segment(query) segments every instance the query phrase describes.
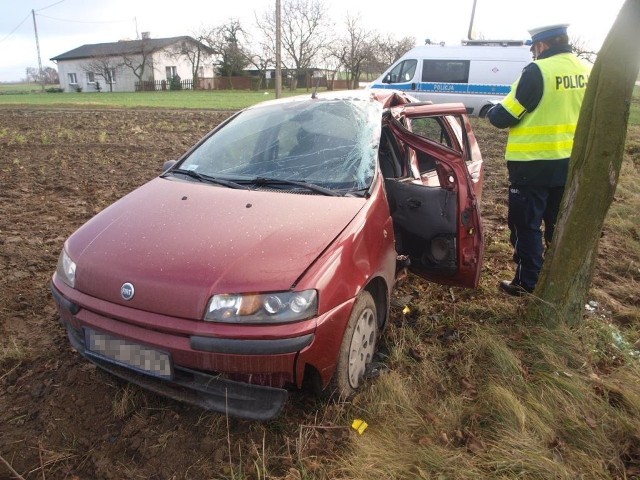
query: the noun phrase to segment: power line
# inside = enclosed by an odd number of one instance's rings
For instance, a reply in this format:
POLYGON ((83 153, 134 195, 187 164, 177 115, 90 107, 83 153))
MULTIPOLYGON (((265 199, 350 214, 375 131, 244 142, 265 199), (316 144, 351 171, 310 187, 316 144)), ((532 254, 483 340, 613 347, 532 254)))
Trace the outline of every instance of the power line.
MULTIPOLYGON (((122 23, 126 23, 131 20, 104 21, 85 21, 69 20, 57 18, 37 13, 37 16, 57 21, 73 23, 94 24, 105 24, 122 23)), ((0 43, 2 43, 10 37, 28 20, 32 13, 29 13, 11 32, 7 34, 4 38, 0 39, 0 43)), ((54 3, 35 11, 36 13, 47 9, 64 2, 65 0, 61 0, 55 3, 54 3)))
POLYGON ((0 43, 1 43, 8 39, 31 15, 31 13, 29 13, 12 31, 1 40, 0 39, 0 43))
MULTIPOLYGON (((6 40, 24 23, 29 17, 33 15, 33 9, 32 12, 27 15, 12 31, 3 38, 0 40, 0 44, 6 40)), ((38 12, 49 8, 64 2, 65 0, 61 0, 48 6, 42 8, 38 10, 35 10, 38 12)))
POLYGON ((71 23, 95 24, 104 24, 123 23, 131 21, 129 20, 105 21, 90 21, 70 20, 57 18, 45 15, 39 14, 38 15, 38 16, 49 19, 59 21, 71 23))
POLYGON ((61 0, 57 2, 42 8, 34 11, 39 12, 52 7, 59 4, 64 2, 66 0, 61 0))

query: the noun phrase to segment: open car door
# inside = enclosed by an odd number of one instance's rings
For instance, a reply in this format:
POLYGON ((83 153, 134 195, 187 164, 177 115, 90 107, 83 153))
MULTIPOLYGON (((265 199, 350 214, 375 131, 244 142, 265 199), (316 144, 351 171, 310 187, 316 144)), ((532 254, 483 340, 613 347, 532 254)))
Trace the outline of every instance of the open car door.
POLYGON ((396 248, 399 255, 406 255, 410 261, 410 271, 422 277, 441 284, 475 288, 478 284, 482 265, 483 245, 483 232, 478 202, 472 177, 469 172, 469 165, 477 166, 481 160, 477 151, 472 152, 467 133, 470 129, 464 106, 407 104, 400 106, 392 107, 383 126, 383 133, 393 145, 404 175, 385 175, 385 184, 396 236, 396 248))

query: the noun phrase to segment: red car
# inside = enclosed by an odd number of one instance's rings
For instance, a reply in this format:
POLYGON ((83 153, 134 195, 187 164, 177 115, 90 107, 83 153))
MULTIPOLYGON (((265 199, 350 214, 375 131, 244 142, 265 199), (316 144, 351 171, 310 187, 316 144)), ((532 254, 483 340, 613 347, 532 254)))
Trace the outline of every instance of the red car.
POLYGON ((463 104, 423 104, 400 92, 368 90, 303 96, 266 102, 241 111, 213 130, 176 162, 167 162, 163 173, 96 215, 66 240, 50 286, 72 345, 84 356, 109 372, 156 392, 215 411, 253 419, 269 419, 279 414, 290 389, 308 381, 320 391, 349 398, 360 386, 388 317, 391 292, 400 273, 410 271, 441 284, 477 287, 482 261, 483 243, 479 201, 482 185, 482 159, 463 104))

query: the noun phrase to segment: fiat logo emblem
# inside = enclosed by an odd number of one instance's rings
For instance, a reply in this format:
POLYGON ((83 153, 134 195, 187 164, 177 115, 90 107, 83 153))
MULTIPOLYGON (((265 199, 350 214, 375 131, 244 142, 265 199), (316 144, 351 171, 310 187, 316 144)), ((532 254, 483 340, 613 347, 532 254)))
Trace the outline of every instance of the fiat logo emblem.
POLYGON ((135 291, 133 284, 127 282, 122 285, 121 290, 120 292, 123 299, 128 301, 132 299, 134 297, 135 291))

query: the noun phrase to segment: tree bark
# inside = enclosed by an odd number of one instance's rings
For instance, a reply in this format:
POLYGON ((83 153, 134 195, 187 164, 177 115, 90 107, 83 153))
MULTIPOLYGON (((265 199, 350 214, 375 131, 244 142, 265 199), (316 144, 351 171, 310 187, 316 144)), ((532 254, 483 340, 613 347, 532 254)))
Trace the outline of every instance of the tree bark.
POLYGON ((615 193, 623 158, 631 98, 640 65, 640 0, 626 0, 599 53, 589 79, 576 131, 565 192, 551 247, 546 253, 543 268, 533 297, 528 306, 528 316, 535 321, 541 321, 551 326, 563 323, 576 326, 583 321, 584 303, 590 286, 597 257, 597 250, 605 218, 615 193))

